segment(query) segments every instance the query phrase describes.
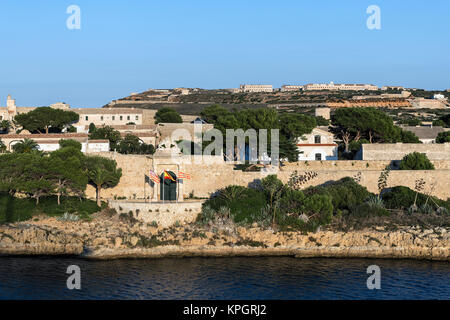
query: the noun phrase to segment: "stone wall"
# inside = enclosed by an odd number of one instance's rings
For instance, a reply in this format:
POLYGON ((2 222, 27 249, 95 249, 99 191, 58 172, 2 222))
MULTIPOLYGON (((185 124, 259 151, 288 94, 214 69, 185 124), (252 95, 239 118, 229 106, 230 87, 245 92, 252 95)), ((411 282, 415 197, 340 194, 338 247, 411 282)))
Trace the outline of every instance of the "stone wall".
POLYGON ((156 222, 158 226, 165 228, 177 223, 177 221, 181 224, 194 222, 201 211, 202 201, 189 202, 187 201, 181 203, 167 202, 166 203, 158 202, 153 203, 147 202, 141 202, 119 201, 111 200, 108 202, 110 207, 115 209, 119 214, 123 213, 127 214, 132 213, 133 217, 146 223, 151 223, 156 222))
MULTIPOLYGON (((221 157, 208 157, 202 162, 198 163, 191 157, 161 158, 138 155, 125 155, 109 153, 101 153, 101 155, 115 159, 124 172, 119 184, 115 188, 102 190, 102 197, 109 199, 124 197, 128 199, 158 199, 159 191, 159 184, 154 188, 146 181, 145 177, 151 169, 159 174, 164 170, 170 170, 176 173, 180 171, 191 174, 192 179, 180 181, 178 192, 186 198, 191 194, 196 197, 208 197, 218 189, 231 185, 238 185, 247 186, 258 182, 264 177, 270 174, 276 174, 283 182, 287 182, 294 171, 303 174, 308 171, 317 173, 316 177, 307 182, 304 187, 321 184, 331 181, 338 180, 344 177, 353 177, 362 185, 372 192, 378 192, 377 184, 380 174, 389 162, 383 161, 322 161, 318 161, 290 163, 283 166, 279 171, 276 167, 264 169, 260 172, 246 172, 235 170, 233 164, 224 163, 221 157)), ((450 198, 450 161, 434 161, 437 170, 421 171, 407 171, 391 170, 388 180, 388 187, 398 186, 400 185, 414 188, 415 181, 422 178, 426 183, 424 192, 429 192, 433 184, 434 186, 433 195, 443 199, 450 198)), ((89 186, 87 190, 88 197, 95 197, 95 189, 89 186)), ((180 196, 179 201, 183 201, 180 196)))
POLYGON ((425 153, 430 160, 446 160, 450 159, 450 143, 438 144, 419 144, 398 143, 394 144, 362 144, 362 160, 401 160, 406 155, 413 152, 425 153))

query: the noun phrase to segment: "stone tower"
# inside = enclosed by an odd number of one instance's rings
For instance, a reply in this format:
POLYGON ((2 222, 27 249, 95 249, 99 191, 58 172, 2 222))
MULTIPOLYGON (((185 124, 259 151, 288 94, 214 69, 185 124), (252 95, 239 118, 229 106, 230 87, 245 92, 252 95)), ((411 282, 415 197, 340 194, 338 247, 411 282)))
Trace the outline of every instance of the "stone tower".
POLYGON ((15 99, 12 99, 10 94, 9 96, 8 94, 7 101, 7 110, 10 117, 14 117, 15 116, 17 111, 15 101, 15 99))

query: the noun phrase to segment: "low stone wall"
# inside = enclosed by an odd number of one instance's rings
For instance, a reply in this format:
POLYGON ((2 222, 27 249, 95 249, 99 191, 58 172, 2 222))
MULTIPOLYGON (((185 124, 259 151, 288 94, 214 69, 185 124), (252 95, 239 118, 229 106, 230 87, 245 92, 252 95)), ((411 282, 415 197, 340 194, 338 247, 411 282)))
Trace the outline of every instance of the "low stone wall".
POLYGON ((194 222, 201 211, 203 201, 197 201, 193 202, 189 201, 174 203, 168 202, 164 203, 160 202, 138 202, 109 200, 109 206, 115 209, 119 214, 132 212, 133 217, 146 223, 151 223, 156 222, 158 226, 165 227, 169 227, 173 225, 178 221, 180 224, 194 222))

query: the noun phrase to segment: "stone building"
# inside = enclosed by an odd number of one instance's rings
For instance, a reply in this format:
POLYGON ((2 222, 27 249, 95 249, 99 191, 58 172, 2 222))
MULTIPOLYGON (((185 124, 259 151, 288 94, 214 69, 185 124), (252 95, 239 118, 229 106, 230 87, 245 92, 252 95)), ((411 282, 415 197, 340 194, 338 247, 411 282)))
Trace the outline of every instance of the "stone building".
POLYGON ((273 92, 273 86, 271 85, 263 85, 247 84, 244 84, 240 85, 240 91, 243 92, 266 92, 273 92))
POLYGON ((374 91, 378 90, 378 87, 374 85, 368 84, 336 84, 333 82, 328 83, 330 84, 323 84, 317 83, 307 84, 303 86, 303 90, 344 90, 363 91, 367 90, 374 91))
POLYGON ((422 143, 426 144, 435 143, 436 138, 438 134, 445 131, 443 127, 441 126, 402 126, 402 129, 412 132, 417 136, 422 143))

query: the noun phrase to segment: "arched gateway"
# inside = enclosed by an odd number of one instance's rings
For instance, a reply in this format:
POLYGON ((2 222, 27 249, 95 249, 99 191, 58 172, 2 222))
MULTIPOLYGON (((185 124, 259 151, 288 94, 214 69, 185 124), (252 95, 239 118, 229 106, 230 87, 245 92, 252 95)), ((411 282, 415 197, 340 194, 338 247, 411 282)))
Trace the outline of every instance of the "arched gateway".
POLYGON ((165 201, 168 200, 172 200, 173 201, 177 200, 177 177, 174 172, 170 171, 164 171, 160 176, 160 198, 165 201))

